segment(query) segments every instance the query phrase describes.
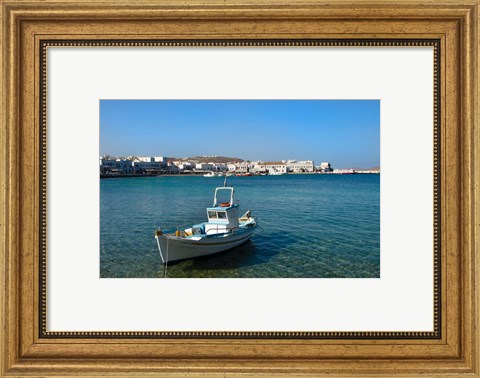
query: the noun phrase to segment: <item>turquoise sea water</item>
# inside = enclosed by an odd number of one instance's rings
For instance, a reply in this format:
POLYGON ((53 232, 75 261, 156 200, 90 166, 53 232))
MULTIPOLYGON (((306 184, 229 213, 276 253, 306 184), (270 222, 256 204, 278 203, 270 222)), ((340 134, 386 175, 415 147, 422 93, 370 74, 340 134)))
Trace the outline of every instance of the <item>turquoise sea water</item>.
MULTIPOLYGON (((235 187, 235 199, 239 200, 240 214, 249 209, 261 226, 248 243, 224 253, 194 260, 189 260, 168 266, 168 277, 188 277, 309 278, 380 277, 380 175, 312 175, 229 177, 228 184, 235 187)), ((100 181, 100 276, 106 278, 163 277, 163 268, 153 232, 159 227, 186 227, 206 220, 206 207, 211 206, 215 187, 223 185, 223 178, 205 178, 201 176, 159 176, 154 177, 105 179, 100 181)))

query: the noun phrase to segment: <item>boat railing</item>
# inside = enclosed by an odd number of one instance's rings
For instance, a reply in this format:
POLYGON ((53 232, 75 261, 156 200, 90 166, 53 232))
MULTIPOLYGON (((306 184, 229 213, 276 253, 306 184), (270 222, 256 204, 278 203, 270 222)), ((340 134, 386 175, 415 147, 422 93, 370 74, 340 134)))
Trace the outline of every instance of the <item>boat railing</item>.
MULTIPOLYGON (((191 235, 185 234, 185 230, 191 228, 187 226, 183 227, 184 226, 175 226, 168 225, 157 228, 157 232, 161 231, 161 233, 156 235, 175 236, 179 237, 193 236, 191 235)), ((217 225, 216 227, 212 227, 207 230, 204 235, 212 235, 232 232, 240 229, 240 226, 232 227, 224 227, 223 225, 221 229, 220 228, 221 225, 217 225)), ((259 223, 257 219, 255 223, 259 223)))
MULTIPOLYGON (((160 233, 166 236, 182 236, 180 237, 188 236, 192 236, 190 235, 185 234, 185 230, 191 228, 191 225, 190 227, 186 226, 185 227, 179 226, 162 226, 157 229, 157 232, 160 231, 162 232, 160 233)), ((219 228, 220 224, 219 226, 210 229, 206 231, 204 235, 210 235, 218 233, 221 233, 219 228)), ((240 227, 230 227, 226 228, 222 227, 222 230, 225 230, 224 234, 235 230, 239 228, 240 227)))
MULTIPOLYGON (((239 227, 230 227, 226 228, 222 227, 222 231, 225 230, 224 234, 234 230, 239 229, 239 227)), ((211 228, 208 230, 206 232, 207 236, 211 231, 215 231, 215 233, 220 233, 219 230, 219 226, 214 227, 216 228, 211 228)))
POLYGON ((158 231, 162 231, 163 234, 175 234, 176 231, 182 231, 186 229, 191 227, 192 226, 184 225, 186 226, 180 225, 176 225, 174 226, 170 224, 163 224, 157 228, 158 231))

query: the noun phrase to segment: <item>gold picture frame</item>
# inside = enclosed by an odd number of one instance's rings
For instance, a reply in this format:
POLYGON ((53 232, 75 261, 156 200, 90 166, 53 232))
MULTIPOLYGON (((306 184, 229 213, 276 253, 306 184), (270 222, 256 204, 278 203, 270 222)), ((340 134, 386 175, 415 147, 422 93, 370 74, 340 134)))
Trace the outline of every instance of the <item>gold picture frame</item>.
POLYGON ((479 194, 478 62, 479 1, 447 2, 414 1, 400 4, 384 1, 367 2, 333 1, 290 1, 285 3, 245 1, 230 3, 219 1, 193 1, 180 5, 172 1, 108 2, 2 1, 2 125, 0 133, 3 155, 1 162, 2 286, 1 295, 2 355, 1 376, 22 375, 36 376, 65 375, 233 375, 287 374, 296 375, 430 375, 479 376, 478 255, 480 205, 478 199, 479 194), (432 41, 438 48, 438 82, 435 86, 438 110, 434 116, 439 128, 439 143, 433 147, 439 155, 435 180, 439 183, 437 215, 442 227, 436 228, 439 247, 436 263, 438 285, 435 303, 436 330, 431 334, 334 333, 315 336, 307 332, 296 334, 205 333, 201 332, 153 334, 111 332, 107 333, 48 333, 45 328, 45 263, 46 234, 45 215, 46 145, 44 128, 47 114, 43 105, 46 91, 42 51, 50 43, 71 46, 89 44, 93 46, 143 44, 160 40, 167 44, 203 46, 213 43, 229 45, 255 40, 268 46, 285 39, 292 45, 322 40, 348 46, 355 40, 358 45, 404 44, 432 41))

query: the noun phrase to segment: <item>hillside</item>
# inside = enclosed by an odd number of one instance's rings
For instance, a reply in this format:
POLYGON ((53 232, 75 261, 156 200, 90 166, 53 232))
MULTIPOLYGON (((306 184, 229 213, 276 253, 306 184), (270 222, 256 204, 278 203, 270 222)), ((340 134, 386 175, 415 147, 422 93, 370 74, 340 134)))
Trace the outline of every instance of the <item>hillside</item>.
POLYGON ((193 156, 195 157, 181 158, 171 158, 171 160, 175 160, 188 161, 200 163, 210 163, 208 162, 216 163, 239 162, 243 162, 244 160, 237 157, 214 156, 193 156))

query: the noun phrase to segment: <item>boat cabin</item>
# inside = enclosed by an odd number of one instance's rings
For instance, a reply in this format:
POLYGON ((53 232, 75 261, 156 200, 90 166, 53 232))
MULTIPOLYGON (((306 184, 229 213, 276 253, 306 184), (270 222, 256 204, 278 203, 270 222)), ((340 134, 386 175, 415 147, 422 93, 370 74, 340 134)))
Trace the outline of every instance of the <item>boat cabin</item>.
POLYGON ((207 213, 208 221, 205 225, 205 232, 208 236, 209 233, 214 234, 216 233, 227 232, 232 229, 239 227, 238 212, 238 205, 234 203, 234 188, 230 187, 218 187, 215 191, 213 206, 208 208, 207 209, 207 213))
POLYGON ((208 222, 195 225, 189 231, 194 235, 200 235, 204 234, 208 235, 212 235, 220 233, 226 233, 239 227, 238 205, 234 203, 233 195, 235 190, 231 187, 218 187, 215 191, 213 206, 206 209, 207 211, 208 222))

